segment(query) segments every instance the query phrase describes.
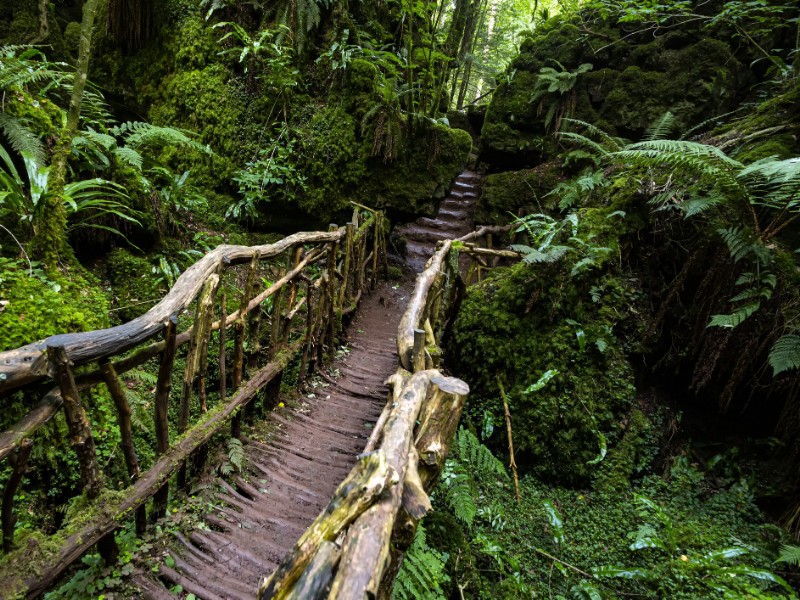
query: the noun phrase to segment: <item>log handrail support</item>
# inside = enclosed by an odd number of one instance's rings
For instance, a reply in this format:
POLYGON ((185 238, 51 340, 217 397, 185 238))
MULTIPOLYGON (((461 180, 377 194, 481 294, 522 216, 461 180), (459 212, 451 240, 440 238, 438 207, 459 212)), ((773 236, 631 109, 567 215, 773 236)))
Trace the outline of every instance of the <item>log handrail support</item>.
MULTIPOLYGON (((405 551, 410 546, 419 521, 432 508, 428 494, 437 482, 456 432, 469 387, 461 380, 443 375, 437 368, 441 345, 458 308, 461 293, 471 278, 472 268, 465 280, 461 272, 459 252, 486 270, 500 260, 519 258, 516 252, 492 249, 492 235, 508 233, 510 227, 483 227, 456 240, 443 241, 417 278, 415 287, 397 333, 398 371, 386 381, 391 391, 358 463, 352 469, 329 504, 269 577, 264 577, 259 588, 258 600, 342 598, 388 598, 405 551), (374 472, 375 464, 386 465, 387 472, 379 471, 378 479, 383 487, 381 493, 360 494, 350 499, 343 493, 352 483, 367 480, 374 472)), ((373 269, 377 269, 377 260, 373 259, 373 269)))
POLYGON ((34 598, 42 593, 77 559, 133 517, 139 534, 146 528, 145 507, 152 497, 151 522, 163 515, 173 474, 185 474, 189 459, 229 422, 235 436, 238 421, 261 390, 278 381, 289 364, 302 356, 301 381, 332 348, 343 327, 342 316, 351 313, 366 287, 374 284, 377 259, 370 264, 362 260, 371 248, 385 249, 385 214, 361 206, 350 224, 323 232, 295 233, 273 244, 252 247, 223 245, 205 255, 183 273, 163 299, 147 313, 123 325, 97 331, 58 335, 0 354, 0 397, 18 390, 37 390, 50 379, 52 388, 43 399, 10 429, 0 433, 0 461, 8 459, 13 472, 4 492, 2 523, 4 551, 9 552, 0 568, 0 593, 34 598), (57 543, 13 550, 13 497, 28 468, 28 457, 37 431, 63 408, 81 473, 82 493, 99 508, 87 522, 65 523, 57 543), (117 410, 130 486, 120 493, 107 491, 97 459, 92 432, 80 396, 99 384, 107 387, 117 410), (130 410, 121 379, 124 373, 159 356, 159 373, 154 392, 154 423, 157 443, 155 463, 147 470, 140 469, 130 430, 130 410), (206 413, 206 370, 211 352, 218 352, 221 376, 219 405, 206 413), (236 265, 248 265, 241 294, 226 294, 223 279, 236 265), (188 344, 180 390, 171 390, 178 349, 188 344), (273 305, 264 349, 260 347, 259 327, 271 297, 273 305), (275 281, 262 291, 257 290, 264 263, 268 263, 275 281), (179 332, 178 317, 194 306, 193 321, 188 331, 179 332), (168 418, 170 402, 177 402, 179 417, 171 440, 168 418), (233 369, 225 357, 225 340, 231 338, 227 329, 234 329, 233 369), (239 303, 230 315, 226 306, 233 297, 239 303), (219 331, 220 345, 210 343, 213 331, 219 331), (247 334, 248 356, 241 350, 247 334), (359 212, 367 217, 359 224, 359 212))

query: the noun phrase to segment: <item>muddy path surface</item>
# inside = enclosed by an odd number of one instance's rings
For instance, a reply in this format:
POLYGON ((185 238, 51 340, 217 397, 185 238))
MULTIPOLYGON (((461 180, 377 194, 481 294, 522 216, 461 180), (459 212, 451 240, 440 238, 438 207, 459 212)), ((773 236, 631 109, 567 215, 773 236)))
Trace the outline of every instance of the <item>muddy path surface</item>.
MULTIPOLYGON (((215 507, 191 533, 174 534, 157 574, 138 571, 132 578, 141 598, 170 599, 177 597, 167 589, 177 586, 203 600, 253 600, 262 576, 269 575, 327 503, 338 485, 356 462, 385 403, 389 389, 383 383, 397 369, 396 332, 414 284, 412 275, 399 282, 381 282, 371 294, 365 296, 346 330, 344 345, 333 362, 305 387, 299 407, 279 407, 267 416, 265 429, 273 431, 267 440, 244 439, 245 469, 242 476, 216 477, 215 485, 223 491, 217 494, 215 507)), ((477 198, 478 175, 468 171, 461 174, 449 196, 442 202, 437 217, 399 226, 398 231, 408 240, 406 264, 411 272, 420 272, 439 239, 457 237, 473 229, 472 216, 477 198)))

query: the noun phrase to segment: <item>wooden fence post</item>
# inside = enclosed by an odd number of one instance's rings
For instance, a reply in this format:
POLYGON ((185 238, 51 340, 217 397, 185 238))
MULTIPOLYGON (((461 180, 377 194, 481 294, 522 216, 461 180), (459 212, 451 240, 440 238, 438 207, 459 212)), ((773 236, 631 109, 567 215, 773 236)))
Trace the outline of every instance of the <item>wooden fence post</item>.
MULTIPOLYGON (((327 337, 329 352, 333 353, 336 340, 337 328, 336 299, 336 267, 338 251, 338 242, 331 242, 328 250, 327 271, 328 283, 326 295, 328 313, 327 332, 327 337)), ((336 224, 329 224, 329 231, 334 232, 339 228, 336 224)))
POLYGON ((227 328, 226 324, 227 316, 227 297, 224 291, 221 298, 220 307, 219 352, 220 389, 220 401, 224 403, 227 395, 226 350, 227 336, 227 328))
MULTIPOLYGON (((99 363, 105 383, 115 403, 120 431, 122 447, 130 482, 136 481, 140 475, 140 468, 133 441, 131 422, 131 410, 125 391, 109 358, 105 358, 99 363)), ((146 508, 142 506, 136 510, 135 521, 137 535, 144 535, 146 528, 146 508)))
POLYGON ((414 329, 413 352, 412 360, 413 366, 414 373, 425 370, 426 366, 425 346, 426 338, 426 333, 424 329, 420 329, 414 329))
MULTIPOLYGON (((240 297, 240 306, 234 328, 234 353, 233 358, 234 366, 232 386, 232 390, 236 391, 241 385, 243 377, 244 357, 245 312, 252 297, 252 292, 259 259, 258 255, 253 255, 244 288, 240 297)), ((237 439, 241 437, 241 430, 242 410, 240 409, 231 420, 231 436, 237 439)))
MULTIPOLYGON (((164 338, 165 347, 162 353, 157 382, 154 404, 154 426, 156 437, 156 455, 160 456, 167 452, 170 446, 169 434, 168 413, 172 372, 176 353, 177 331, 178 320, 176 315, 172 315, 168 321, 165 329, 164 338)), ((150 520, 154 522, 163 515, 167 505, 169 489, 169 482, 165 481, 163 486, 153 495, 153 506, 150 520)))
POLYGON ((22 442, 17 450, 12 453, 8 458, 13 470, 5 488, 2 505, 2 538, 3 551, 7 553, 11 551, 13 547, 15 525, 17 520, 13 513, 14 499, 17 489, 23 478, 27 468, 27 463, 33 446, 33 442, 30 438, 26 438, 22 442))
POLYGON ((90 424, 80 400, 74 377, 70 367, 70 361, 63 346, 47 346, 48 357, 56 372, 64 403, 64 411, 70 435, 71 443, 77 455, 81 472, 81 484, 89 499, 94 499, 99 495, 102 488, 102 481, 96 453, 95 444, 90 424))
POLYGON ((191 396, 195 378, 200 368, 201 363, 202 347, 208 344, 208 338, 210 334, 210 320, 208 316, 213 309, 214 299, 220 279, 218 275, 212 274, 204 284, 198 299, 193 326, 191 332, 186 358, 181 399, 178 431, 182 434, 186 429, 189 421, 191 396))

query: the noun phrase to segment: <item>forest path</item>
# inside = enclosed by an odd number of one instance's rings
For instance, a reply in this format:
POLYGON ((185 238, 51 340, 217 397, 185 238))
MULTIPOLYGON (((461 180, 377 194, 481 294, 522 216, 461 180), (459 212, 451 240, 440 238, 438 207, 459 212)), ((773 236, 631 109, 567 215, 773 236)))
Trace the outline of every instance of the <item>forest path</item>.
MULTIPOLYGON (((214 483, 219 490, 216 507, 189 535, 176 534, 168 552, 171 557, 160 564, 158 578, 140 571, 132 577, 141 597, 163 600, 176 598, 165 586, 177 586, 203 600, 253 600, 262 576, 269 575, 324 507, 361 452, 383 408, 389 389, 383 382, 395 372, 398 364, 396 339, 399 323, 415 283, 408 277, 398 285, 383 282, 362 301, 346 331, 346 347, 324 371, 323 384, 307 384, 300 407, 281 407, 268 414, 266 430, 275 431, 266 441, 243 439, 247 477, 217 478, 214 483)), ((397 228, 408 241, 407 265, 415 272, 420 272, 439 239, 457 237, 473 229, 472 217, 477 199, 478 175, 467 170, 459 176, 450 195, 441 203, 437 218, 423 218, 397 228)))

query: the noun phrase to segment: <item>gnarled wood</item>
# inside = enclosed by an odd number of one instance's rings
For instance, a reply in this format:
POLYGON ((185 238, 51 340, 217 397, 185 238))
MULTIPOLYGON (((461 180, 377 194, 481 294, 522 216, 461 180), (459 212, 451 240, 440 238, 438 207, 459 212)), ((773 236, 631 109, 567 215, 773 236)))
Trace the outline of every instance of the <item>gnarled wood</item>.
POLYGON ((57 335, 16 349, 0 353, 0 394, 23 385, 45 378, 49 373, 46 351, 47 346, 63 346, 68 357, 76 365, 97 361, 104 357, 124 352, 159 334, 164 328, 169 317, 186 309, 198 294, 204 283, 218 269, 220 264, 233 265, 250 262, 254 256, 259 260, 274 257, 299 244, 314 244, 336 242, 345 236, 344 228, 328 232, 304 232, 291 235, 273 244, 249 247, 245 246, 222 245, 207 254, 183 273, 169 292, 158 304, 145 314, 127 323, 112 328, 82 333, 57 335))
POLYGON ((17 489, 22 480, 27 468, 27 464, 33 445, 33 441, 29 439, 23 440, 11 461, 12 467, 12 472, 7 482, 2 503, 2 543, 4 552, 8 552, 13 548, 13 544, 15 525, 17 520, 13 513, 14 499, 17 489))
POLYGON ((396 471, 388 464, 386 453, 379 450, 362 456, 346 478, 338 487, 326 509, 317 518, 296 543, 292 551, 270 577, 264 580, 260 586, 258 594, 259 600, 278 599, 285 598, 289 590, 301 575, 323 541, 331 541, 387 489, 396 486, 398 480, 396 471))
POLYGON ((69 359, 63 346, 48 346, 48 356, 56 372, 62 397, 64 401, 64 409, 70 436, 70 442, 78 458, 81 474, 81 486, 89 499, 94 499, 99 495, 102 488, 102 480, 97 458, 93 434, 87 417, 82 405, 72 372, 69 359))

